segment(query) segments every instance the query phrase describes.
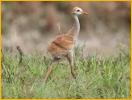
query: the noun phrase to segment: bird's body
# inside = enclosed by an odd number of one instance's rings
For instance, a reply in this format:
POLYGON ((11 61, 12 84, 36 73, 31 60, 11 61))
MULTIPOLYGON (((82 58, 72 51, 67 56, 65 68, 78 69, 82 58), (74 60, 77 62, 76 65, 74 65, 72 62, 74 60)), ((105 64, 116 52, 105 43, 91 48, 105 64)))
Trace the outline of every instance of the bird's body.
POLYGON ((53 58, 58 58, 58 59, 66 56, 69 51, 73 50, 74 46, 74 40, 72 36, 65 34, 59 36, 49 45, 48 50, 49 53, 50 51, 50 55, 51 54, 53 58))
MULTIPOLYGON (((74 18, 75 21, 73 27, 66 33, 62 35, 60 35, 54 39, 51 43, 48 48, 48 52, 52 55, 53 59, 53 62, 55 62, 65 57, 65 59, 66 57, 70 65, 71 69, 71 73, 74 78, 75 78, 75 75, 73 69, 73 64, 74 66, 73 61, 74 49, 76 41, 77 41, 80 29, 80 25, 79 21, 78 16, 84 13, 84 14, 88 14, 86 12, 82 12, 84 11, 80 8, 78 7, 76 7, 73 9, 73 13, 72 11, 74 18)), ((52 66, 49 66, 48 72, 46 73, 45 80, 46 81, 52 70, 52 66)))

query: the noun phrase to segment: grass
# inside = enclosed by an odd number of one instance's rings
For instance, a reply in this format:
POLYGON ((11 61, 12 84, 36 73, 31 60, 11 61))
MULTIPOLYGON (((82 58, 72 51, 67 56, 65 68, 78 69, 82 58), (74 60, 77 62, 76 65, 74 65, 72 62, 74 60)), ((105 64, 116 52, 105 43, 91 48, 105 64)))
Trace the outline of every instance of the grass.
POLYGON ((80 49, 76 49, 76 55, 75 59, 76 63, 75 65, 76 79, 73 79, 70 73, 70 69, 65 61, 66 60, 61 61, 59 64, 55 65, 57 67, 55 67, 53 72, 46 83, 42 82, 44 81, 44 76, 47 70, 47 68, 50 63, 50 59, 41 55, 37 54, 29 55, 24 55, 22 64, 18 64, 19 60, 19 54, 17 55, 12 55, 8 52, 4 53, 4 59, 2 69, 2 98, 129 98, 130 96, 130 53, 128 52, 121 51, 118 56, 112 57, 98 57, 95 55, 87 57, 83 57, 80 49))

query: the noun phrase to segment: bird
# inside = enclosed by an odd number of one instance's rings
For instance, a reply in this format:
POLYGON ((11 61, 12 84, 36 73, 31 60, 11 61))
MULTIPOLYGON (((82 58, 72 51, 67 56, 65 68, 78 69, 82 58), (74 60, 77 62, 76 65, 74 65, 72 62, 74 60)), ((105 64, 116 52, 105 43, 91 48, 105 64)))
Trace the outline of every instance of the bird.
POLYGON ((81 15, 88 15, 88 13, 84 11, 83 10, 82 8, 78 7, 74 7, 72 10, 72 14, 74 19, 74 23, 72 27, 64 34, 62 34, 58 36, 50 43, 48 47, 48 51, 51 55, 53 59, 52 60, 50 66, 49 65, 48 70, 44 78, 45 83, 46 82, 53 69, 53 65, 58 62, 60 61, 60 59, 66 58, 69 63, 70 67, 71 75, 74 77, 72 78, 76 78, 74 71, 74 48, 78 39, 79 34, 80 30, 80 26, 79 17, 81 15))

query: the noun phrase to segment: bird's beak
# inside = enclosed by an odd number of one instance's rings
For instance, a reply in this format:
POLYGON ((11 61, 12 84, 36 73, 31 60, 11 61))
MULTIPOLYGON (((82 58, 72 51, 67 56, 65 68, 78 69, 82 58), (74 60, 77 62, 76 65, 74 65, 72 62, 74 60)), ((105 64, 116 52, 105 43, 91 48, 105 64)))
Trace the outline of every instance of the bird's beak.
POLYGON ((83 14, 88 15, 88 13, 87 12, 83 12, 83 14))

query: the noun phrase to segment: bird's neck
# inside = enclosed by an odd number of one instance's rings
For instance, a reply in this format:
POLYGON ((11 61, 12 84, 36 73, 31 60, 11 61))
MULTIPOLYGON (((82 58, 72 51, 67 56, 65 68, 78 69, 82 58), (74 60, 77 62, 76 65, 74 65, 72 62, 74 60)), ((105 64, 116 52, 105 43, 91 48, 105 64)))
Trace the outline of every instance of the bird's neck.
POLYGON ((69 35, 73 36, 74 39, 77 40, 79 34, 80 28, 80 23, 78 17, 79 16, 74 15, 75 22, 74 22, 73 26, 69 32, 68 31, 69 35))
POLYGON ((80 29, 80 23, 78 17, 79 16, 74 15, 75 22, 74 23, 73 27, 73 31, 77 37, 78 37, 78 36, 80 29))

